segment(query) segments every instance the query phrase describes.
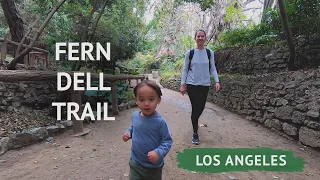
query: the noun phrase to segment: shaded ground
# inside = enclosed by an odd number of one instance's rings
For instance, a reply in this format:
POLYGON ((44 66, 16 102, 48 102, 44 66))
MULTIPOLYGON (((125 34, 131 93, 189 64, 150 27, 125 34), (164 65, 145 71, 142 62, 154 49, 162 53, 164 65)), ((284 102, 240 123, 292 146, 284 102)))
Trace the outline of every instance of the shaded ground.
MULTIPOLYGON (((190 118, 191 107, 187 96, 182 96, 177 92, 165 89, 163 89, 164 96, 157 110, 167 119, 174 141, 174 143, 170 152, 166 158, 166 164, 164 168, 163 175, 163 180, 206 180, 212 179, 225 180, 237 178, 239 179, 266 180, 274 179, 295 180, 315 180, 320 179, 320 152, 305 147, 296 142, 287 139, 267 129, 246 120, 237 115, 229 112, 210 103, 206 103, 206 108, 200 119, 200 123, 207 124, 208 127, 201 127, 199 132, 200 136, 201 144, 197 146, 191 144, 191 139, 192 131, 190 118), (250 147, 271 147, 277 149, 281 149, 292 150, 296 156, 302 157, 307 163, 303 172, 295 173, 261 172, 256 171, 250 172, 219 173, 215 174, 197 173, 193 173, 187 170, 179 169, 176 160, 177 152, 181 152, 187 147, 212 147, 227 148, 250 147)), ((75 138, 67 133, 58 137, 54 137, 55 140, 53 144, 47 143, 41 143, 18 150, 11 150, 0 157, 0 180, 32 179, 51 180, 81 179, 86 180, 92 179, 103 180, 123 180, 128 179, 127 175, 129 171, 128 161, 130 156, 130 151, 131 141, 126 143, 122 141, 122 135, 124 130, 129 126, 130 122, 131 113, 138 109, 132 109, 120 112, 120 115, 116 117, 116 121, 110 121, 98 122, 88 126, 91 130, 90 134, 81 138, 75 138)))

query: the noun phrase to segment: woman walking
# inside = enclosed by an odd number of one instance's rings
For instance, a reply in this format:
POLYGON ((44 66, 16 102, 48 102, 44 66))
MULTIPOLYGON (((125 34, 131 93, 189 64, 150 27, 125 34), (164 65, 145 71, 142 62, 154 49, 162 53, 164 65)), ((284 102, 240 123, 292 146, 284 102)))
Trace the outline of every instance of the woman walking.
POLYGON ((211 85, 210 74, 213 76, 215 83, 214 85, 217 93, 221 87, 219 81, 217 71, 215 65, 214 58, 214 54, 212 50, 205 48, 206 34, 204 30, 197 30, 195 34, 195 40, 197 45, 195 49, 188 50, 186 53, 182 74, 180 90, 181 94, 184 95, 187 87, 187 91, 192 107, 191 120, 193 128, 193 132, 192 143, 198 145, 200 142, 198 132, 198 121, 204 109, 210 85, 211 85))

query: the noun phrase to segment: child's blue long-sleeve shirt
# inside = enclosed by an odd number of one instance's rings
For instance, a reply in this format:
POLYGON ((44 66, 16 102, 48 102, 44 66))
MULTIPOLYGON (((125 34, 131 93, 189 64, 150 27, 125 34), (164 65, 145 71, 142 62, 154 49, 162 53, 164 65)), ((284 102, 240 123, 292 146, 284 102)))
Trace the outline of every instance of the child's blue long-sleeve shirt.
POLYGON ((209 62, 207 54, 206 49, 202 49, 202 50, 198 49, 194 49, 194 53, 193 58, 190 65, 192 70, 188 71, 189 59, 190 50, 187 51, 184 62, 184 66, 182 71, 181 84, 190 84, 195 85, 210 86, 211 82, 210 81, 210 73, 213 77, 215 82, 219 82, 218 75, 215 64, 214 57, 214 52, 210 49, 211 56, 210 60, 211 68, 209 72, 209 62))
POLYGON ((164 158, 167 154, 171 148, 171 146, 173 141, 171 136, 169 130, 168 126, 165 120, 159 113, 155 112, 152 116, 146 117, 141 115, 139 111, 132 113, 132 123, 130 127, 125 131, 131 133, 132 142, 131 155, 132 160, 136 163, 140 164, 145 167, 154 168, 163 166, 164 162, 164 158), (147 155, 151 151, 155 151, 159 156, 159 160, 154 164, 150 162, 147 155))

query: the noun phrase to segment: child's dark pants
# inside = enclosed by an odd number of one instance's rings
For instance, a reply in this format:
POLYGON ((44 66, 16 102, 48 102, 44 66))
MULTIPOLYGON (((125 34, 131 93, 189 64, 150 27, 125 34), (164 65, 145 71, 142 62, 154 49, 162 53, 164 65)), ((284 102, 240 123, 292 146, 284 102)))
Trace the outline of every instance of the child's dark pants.
POLYGON ((209 87, 210 86, 204 86, 187 84, 187 91, 189 98, 191 102, 192 108, 191 119, 193 127, 193 130, 195 134, 198 134, 198 121, 204 109, 208 93, 209 87))
POLYGON ((130 167, 129 180, 161 180, 162 178, 162 168, 164 167, 154 168, 150 168, 144 167, 139 164, 136 164, 131 158, 129 162, 130 167))

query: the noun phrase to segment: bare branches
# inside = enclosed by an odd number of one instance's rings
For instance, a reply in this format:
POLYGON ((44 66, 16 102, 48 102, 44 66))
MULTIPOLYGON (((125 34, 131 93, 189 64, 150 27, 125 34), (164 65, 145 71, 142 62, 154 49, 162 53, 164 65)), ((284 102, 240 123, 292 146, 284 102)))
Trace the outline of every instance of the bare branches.
POLYGON ((250 3, 256 1, 254 0, 247 0, 246 3, 245 1, 243 5, 245 6, 250 3))

